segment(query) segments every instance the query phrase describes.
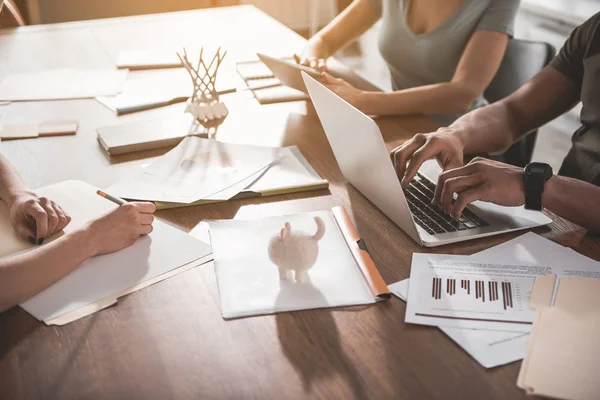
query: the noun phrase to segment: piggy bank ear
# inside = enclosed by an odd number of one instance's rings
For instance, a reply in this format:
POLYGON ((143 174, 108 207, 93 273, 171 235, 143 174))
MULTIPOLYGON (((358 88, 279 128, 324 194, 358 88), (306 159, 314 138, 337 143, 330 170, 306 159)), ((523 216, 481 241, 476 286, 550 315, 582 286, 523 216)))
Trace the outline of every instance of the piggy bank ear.
POLYGON ((288 232, 288 229, 285 227, 281 229, 279 236, 279 240, 283 240, 286 236, 288 232))

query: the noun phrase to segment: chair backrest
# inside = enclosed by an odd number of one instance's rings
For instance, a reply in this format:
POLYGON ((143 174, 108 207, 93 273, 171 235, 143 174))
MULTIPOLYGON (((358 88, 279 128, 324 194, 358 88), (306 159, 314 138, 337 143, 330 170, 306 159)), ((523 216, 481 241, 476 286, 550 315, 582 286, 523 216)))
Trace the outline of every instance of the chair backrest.
MULTIPOLYGON (((490 104, 508 96, 532 78, 555 58, 556 50, 551 44, 514 39, 510 39, 502 62, 493 80, 483 94, 490 104)), ((514 144, 502 155, 491 157, 497 160, 523 167, 531 161, 537 135, 537 131, 533 131, 514 144)))
POLYGON ((13 0, 4 0, 4 5, 0 11, 0 28, 9 28, 21 26, 24 26, 25 24, 24 20, 19 10, 13 0))
POLYGON ((501 100, 511 94, 532 78, 547 65, 554 58, 556 51, 554 47, 548 43, 528 41, 515 39, 510 39, 502 62, 494 78, 484 93, 485 98, 491 103, 501 100))

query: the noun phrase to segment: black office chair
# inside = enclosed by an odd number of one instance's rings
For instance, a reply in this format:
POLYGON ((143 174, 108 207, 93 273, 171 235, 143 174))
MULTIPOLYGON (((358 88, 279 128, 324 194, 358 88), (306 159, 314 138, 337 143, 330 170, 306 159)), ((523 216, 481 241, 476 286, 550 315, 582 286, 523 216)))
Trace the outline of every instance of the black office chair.
MULTIPOLYGON (((490 104, 500 100, 511 94, 528 81, 548 64, 554 58, 556 51, 552 45, 542 42, 538 42, 510 39, 502 62, 496 75, 484 93, 485 97, 490 104)), ((488 157, 496 160, 522 167, 530 163, 537 135, 536 129, 512 145, 504 154, 488 157)))

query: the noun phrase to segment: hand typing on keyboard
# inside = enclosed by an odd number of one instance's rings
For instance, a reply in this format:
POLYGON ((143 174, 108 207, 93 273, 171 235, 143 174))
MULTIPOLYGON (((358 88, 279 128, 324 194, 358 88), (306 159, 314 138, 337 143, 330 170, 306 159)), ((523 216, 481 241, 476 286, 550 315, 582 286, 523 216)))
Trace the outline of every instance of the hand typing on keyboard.
POLYGON ((447 214, 440 208, 433 204, 436 188, 434 184, 421 174, 417 173, 409 185, 404 191, 413 218, 417 224, 428 233, 433 235, 478 228, 487 225, 485 221, 469 210, 465 209, 463 215, 456 219, 447 214))
POLYGON ((455 217, 460 217, 468 204, 478 200, 485 201, 504 206, 519 206, 525 203, 525 186, 523 172, 521 168, 485 158, 477 157, 468 164, 462 167, 446 171, 440 174, 434 196, 434 203, 440 206, 446 213, 450 213, 455 217), (454 193, 459 194, 454 202, 454 193))
POLYGON ((423 163, 427 160, 435 157, 444 171, 463 166, 463 145, 457 137, 447 133, 436 132, 427 134, 417 134, 410 140, 395 149, 391 153, 391 157, 398 176, 401 180, 403 186, 406 188, 415 176, 423 163))
POLYGON ((444 171, 439 177, 432 194, 432 203, 438 211, 447 218, 449 213, 456 220, 460 221, 467 205, 478 200, 486 201, 505 206, 519 206, 524 204, 525 196, 523 172, 521 168, 498 162, 478 157, 474 159, 468 164, 463 166, 464 141, 450 129, 442 128, 438 132, 426 134, 418 134, 408 141, 391 152, 391 157, 398 175, 406 192, 411 189, 414 177, 418 177, 417 172, 423 163, 427 160, 435 157, 444 171))

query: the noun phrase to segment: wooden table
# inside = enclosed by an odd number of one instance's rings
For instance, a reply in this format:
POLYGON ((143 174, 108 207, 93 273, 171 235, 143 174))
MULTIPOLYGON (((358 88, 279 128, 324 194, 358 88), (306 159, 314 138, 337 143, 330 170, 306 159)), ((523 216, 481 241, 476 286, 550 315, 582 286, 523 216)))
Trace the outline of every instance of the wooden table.
MULTIPOLYGON (((405 303, 395 298, 375 306, 298 312, 228 321, 221 319, 214 269, 208 264, 121 299, 118 305, 63 327, 46 327, 17 307, 0 315, 0 399, 75 399, 86 398, 125 399, 226 399, 498 398, 526 398, 515 384, 520 363, 486 371, 436 328, 404 324, 405 303)), ((9 73, 59 67, 112 68, 119 49, 182 44, 191 38, 200 43, 224 43, 237 57, 249 51, 290 52, 300 50, 305 40, 252 7, 229 8, 34 27, 0 32, 0 79, 9 73)), ((332 183, 329 190, 255 200, 246 200, 159 212, 158 216, 188 230, 204 219, 252 217, 324 209, 337 205, 346 205, 386 282, 391 283, 409 277, 411 253, 427 251, 416 244, 352 187, 346 187, 312 105, 302 102, 259 107, 246 91, 226 98, 232 112, 219 135, 219 140, 271 145, 297 145, 317 171, 332 183)), ((119 118, 93 100, 12 104, 12 110, 37 118, 45 115, 77 118, 80 122, 78 136, 2 142, 0 151, 16 165, 32 188, 69 179, 81 179, 103 188, 164 150, 107 159, 97 143, 95 129, 103 125, 182 112, 182 104, 119 118)), ((535 231, 596 259, 600 258, 600 242, 576 227, 557 218, 556 224, 535 231)), ((417 133, 436 129, 434 123, 422 117, 378 119, 390 148, 417 133)), ((440 248, 436 252, 470 254, 517 236, 510 234, 440 248)))

